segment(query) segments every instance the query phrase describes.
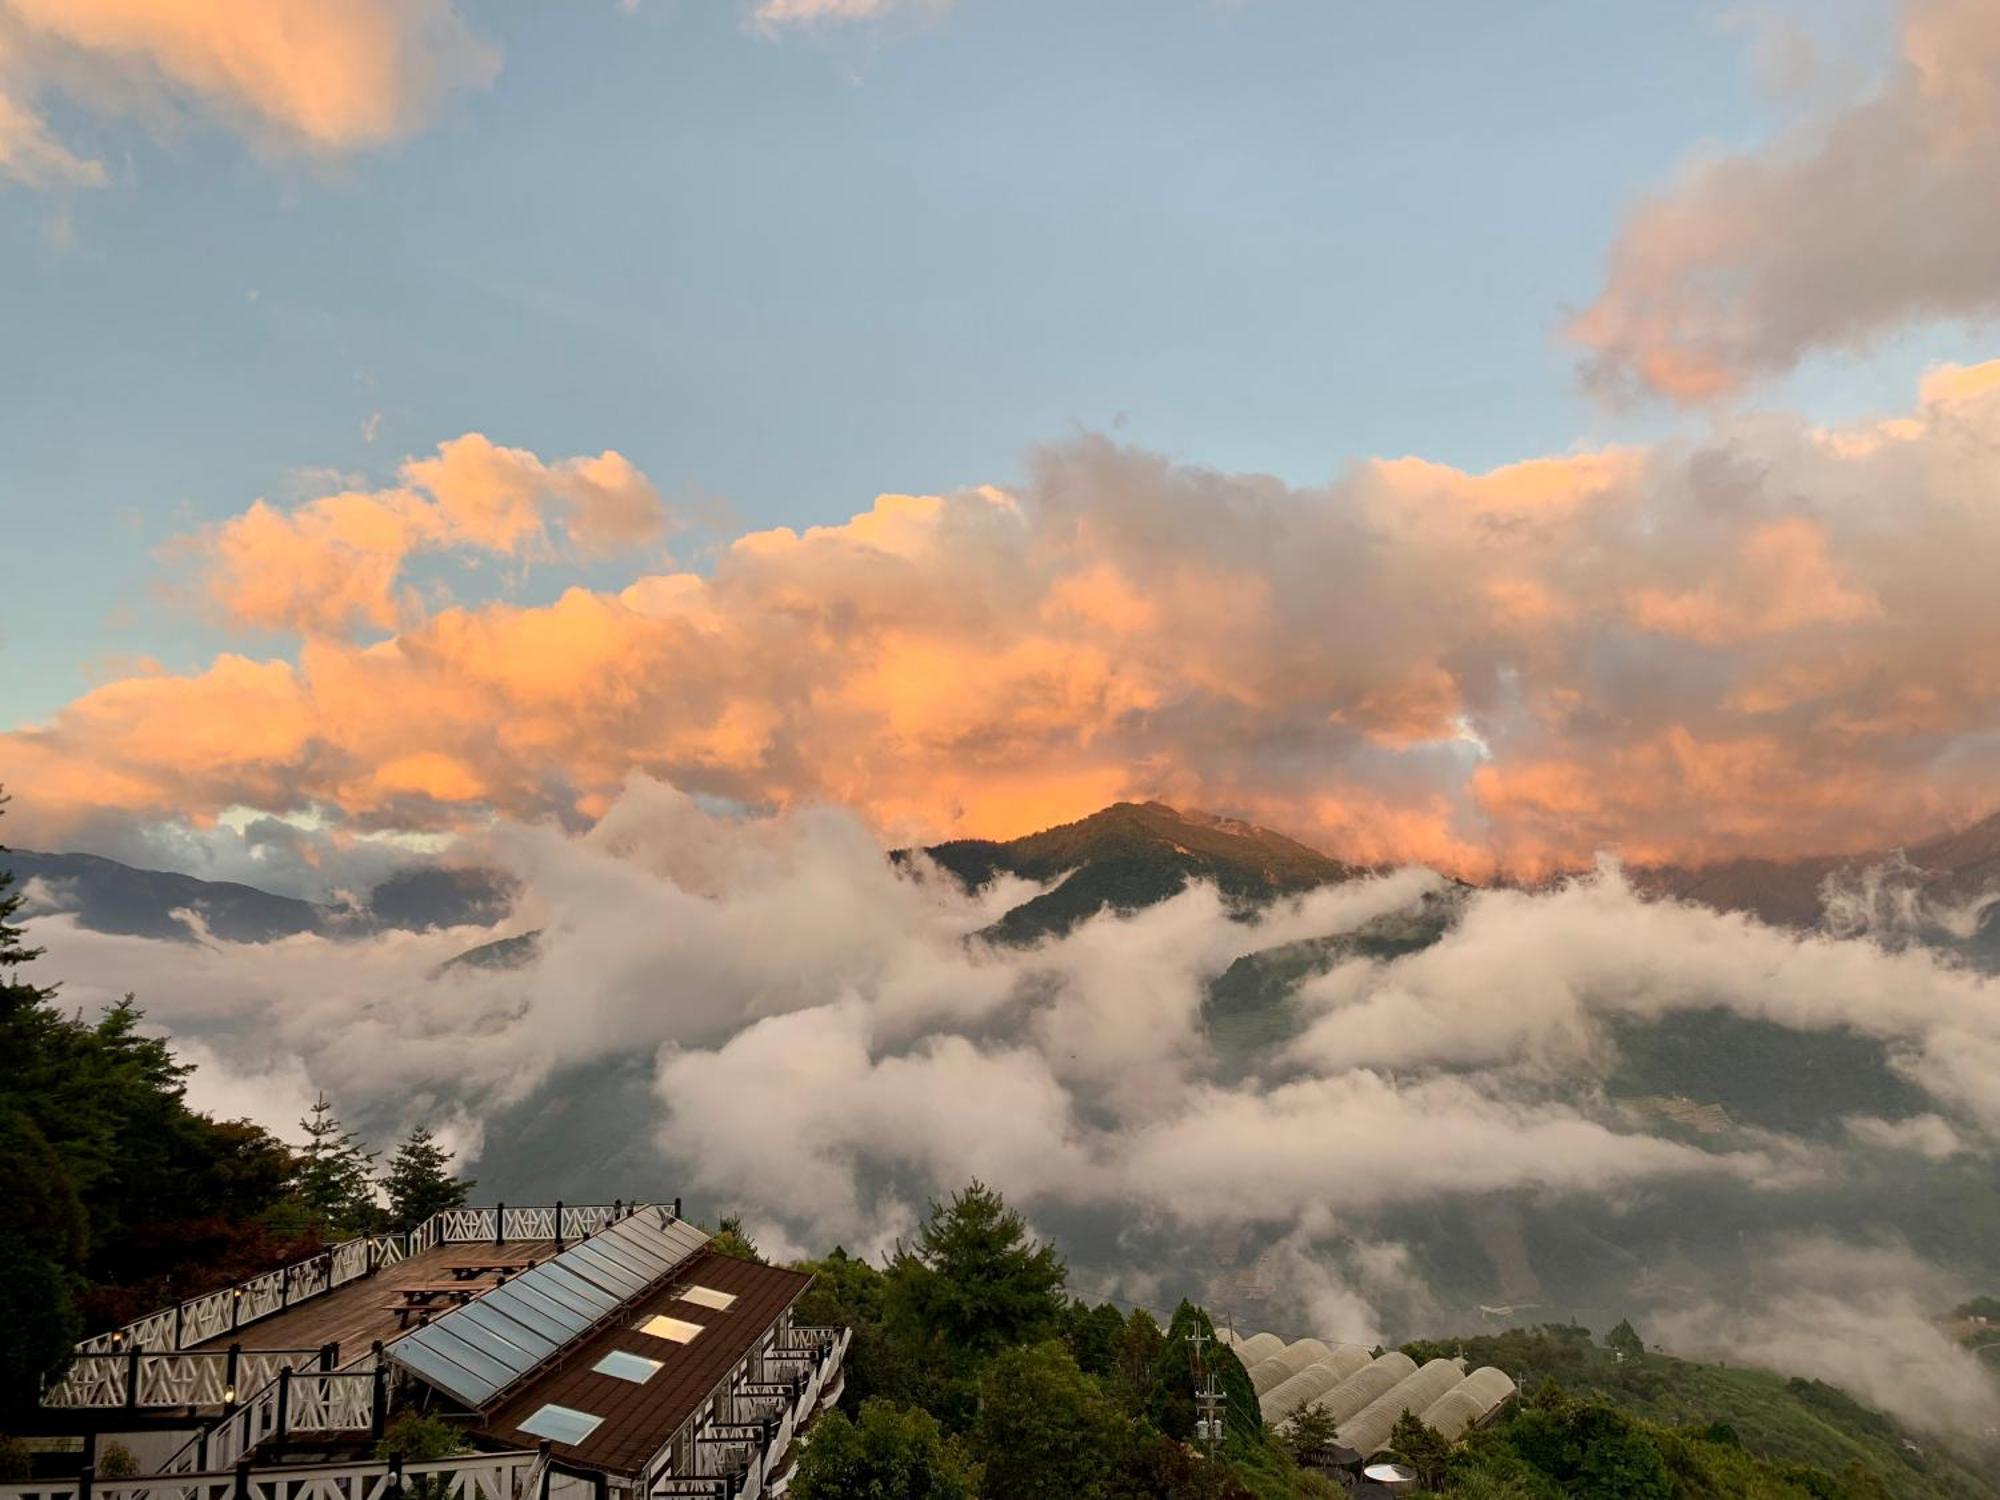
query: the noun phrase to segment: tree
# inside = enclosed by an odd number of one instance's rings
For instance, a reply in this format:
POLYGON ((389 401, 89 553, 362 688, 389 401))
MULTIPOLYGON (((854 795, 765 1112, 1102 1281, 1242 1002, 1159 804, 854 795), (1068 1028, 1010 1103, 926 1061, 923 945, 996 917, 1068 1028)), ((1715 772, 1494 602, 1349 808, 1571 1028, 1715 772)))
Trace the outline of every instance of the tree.
POLYGON ((1605 1345, 1621 1359, 1637 1359, 1644 1354, 1644 1344, 1629 1320, 1621 1320, 1606 1336, 1605 1345))
POLYGON ((861 1407, 858 1423, 837 1410, 820 1417, 805 1445, 790 1492, 800 1500, 972 1500, 979 1492, 979 1470, 960 1440, 945 1435, 935 1418, 921 1409, 901 1409, 883 1400, 870 1400, 861 1407))
POLYGON ((306 1139, 299 1153, 296 1195, 315 1224, 323 1230, 352 1231, 369 1227, 377 1213, 369 1169, 375 1154, 363 1150, 357 1138, 342 1125, 322 1092, 309 1113, 300 1123, 306 1139))
POLYGON ((1093 1308, 1080 1298, 1066 1304, 1061 1319, 1062 1339, 1079 1365, 1088 1374, 1102 1377, 1112 1374, 1114 1345, 1125 1327, 1125 1318, 1111 1302, 1104 1302, 1093 1308))
POLYGON ((1111 1385, 1128 1414, 1135 1416, 1145 1411, 1152 1397, 1154 1371, 1166 1338, 1149 1311, 1136 1307, 1126 1319, 1120 1333, 1113 1339, 1111 1385))
POLYGON ((1451 1443, 1441 1433, 1425 1424, 1417 1413, 1405 1411, 1397 1420, 1392 1430, 1390 1446, 1418 1475, 1426 1487, 1434 1487, 1443 1476, 1450 1461, 1451 1443))
POLYGON ((720 1254, 748 1262, 763 1263, 763 1257, 754 1242, 744 1230, 741 1215, 725 1215, 720 1219, 718 1230, 709 1242, 709 1248, 720 1254))
POLYGON ((1285 1435, 1287 1446, 1298 1463, 1308 1466, 1336 1443, 1338 1422, 1322 1402, 1315 1401, 1294 1412, 1285 1435))
MULTIPOLYGON (((440 1147, 429 1128, 419 1125, 400 1143, 380 1183, 387 1198, 391 1227, 400 1230, 416 1229, 436 1213, 464 1206, 475 1180, 458 1178, 449 1170, 453 1154, 440 1147)), ((325 1103, 323 1095, 314 1109, 317 1116, 325 1103)), ((313 1123, 302 1122, 311 1136, 313 1123)))
POLYGON ((1154 1364, 1146 1416, 1167 1436, 1186 1440, 1195 1436, 1194 1373, 1197 1349, 1203 1370, 1214 1379, 1222 1399, 1225 1440, 1237 1455, 1262 1444, 1262 1423, 1256 1391, 1236 1354, 1216 1337, 1212 1322, 1204 1311, 1184 1299, 1178 1306, 1154 1364))
MULTIPOLYGON (((42 950, 26 947, 24 930, 12 923, 23 903, 23 898, 15 889, 11 872, 0 865, 0 1025, 11 1029, 23 1018, 32 1017, 55 992, 53 987, 39 987, 18 977, 17 970, 41 956, 42 950)), ((0 816, 11 799, 0 789, 0 816)), ((7 852, 4 845, 0 845, 0 857, 7 852)))
POLYGON ((888 1307, 889 1317, 919 1331, 942 1351, 974 1356, 1042 1338, 1054 1330, 1061 1312, 1066 1266, 1054 1248, 1030 1239, 1024 1220, 994 1192, 976 1181, 943 1205, 934 1200, 914 1248, 899 1246, 889 1268, 888 1307))
POLYGON ((1108 1495, 1133 1442, 1130 1423, 1117 1411, 1096 1382, 1084 1374, 1061 1344, 1053 1340, 1029 1347, 1007 1349, 991 1360, 980 1381, 980 1407, 973 1431, 973 1448, 985 1467, 984 1500, 1037 1500, 1048 1495, 1087 1500, 1108 1495))

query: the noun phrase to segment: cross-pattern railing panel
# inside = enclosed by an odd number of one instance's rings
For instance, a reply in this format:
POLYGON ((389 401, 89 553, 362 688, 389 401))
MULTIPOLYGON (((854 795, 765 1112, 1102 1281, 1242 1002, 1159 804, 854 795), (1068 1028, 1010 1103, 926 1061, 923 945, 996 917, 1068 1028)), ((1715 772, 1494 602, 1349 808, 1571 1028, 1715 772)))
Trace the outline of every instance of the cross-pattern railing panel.
MULTIPOLYGON (((507 1240, 571 1240, 595 1233, 639 1207, 623 1204, 563 1206, 540 1206, 446 1210, 407 1234, 355 1237, 335 1245, 309 1259, 191 1299, 77 1344, 74 1360, 124 1354, 134 1348, 162 1352, 186 1351, 292 1306, 441 1244, 492 1241, 497 1235, 507 1240)), ((53 1386, 48 1400, 57 1405, 98 1404, 69 1399, 67 1378, 53 1386)), ((108 1377, 99 1372, 81 1376, 74 1389, 101 1385, 108 1377)))
MULTIPOLYGON (((349 1464, 252 1468, 244 1478, 248 1500, 389 1500, 399 1480, 396 1471, 387 1463, 375 1461, 349 1464)), ((529 1477, 538 1456, 533 1451, 468 1455, 408 1464, 400 1469, 400 1484, 406 1491, 418 1480, 433 1476, 443 1477, 445 1500, 530 1500, 529 1477)), ((92 1500, 230 1500, 237 1494, 238 1476, 232 1469, 111 1481, 99 1480, 92 1486, 92 1500)), ((0 1485, 0 1500, 79 1500, 77 1479, 0 1485)))

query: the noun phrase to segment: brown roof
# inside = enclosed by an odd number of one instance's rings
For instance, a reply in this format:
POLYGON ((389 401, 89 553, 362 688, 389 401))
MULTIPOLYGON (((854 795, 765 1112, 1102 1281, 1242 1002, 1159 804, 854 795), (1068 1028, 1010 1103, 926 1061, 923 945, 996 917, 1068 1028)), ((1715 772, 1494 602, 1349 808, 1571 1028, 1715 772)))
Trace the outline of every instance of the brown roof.
POLYGON ((672 1281, 633 1301, 613 1323, 564 1357, 560 1367, 546 1372, 512 1394, 480 1427, 484 1435, 512 1446, 532 1446, 538 1439, 517 1425, 551 1402, 603 1417, 601 1425, 579 1445, 554 1443, 554 1453, 573 1462, 623 1473, 637 1473, 792 1304, 812 1280, 807 1273, 751 1263, 706 1250, 680 1269, 672 1281), (642 1385, 595 1371, 592 1366, 616 1349, 661 1362, 663 1367, 642 1385), (686 1345, 640 1333, 634 1325, 661 1313, 704 1328, 686 1345), (712 1309, 676 1295, 692 1284, 735 1295, 736 1301, 726 1310, 712 1309))

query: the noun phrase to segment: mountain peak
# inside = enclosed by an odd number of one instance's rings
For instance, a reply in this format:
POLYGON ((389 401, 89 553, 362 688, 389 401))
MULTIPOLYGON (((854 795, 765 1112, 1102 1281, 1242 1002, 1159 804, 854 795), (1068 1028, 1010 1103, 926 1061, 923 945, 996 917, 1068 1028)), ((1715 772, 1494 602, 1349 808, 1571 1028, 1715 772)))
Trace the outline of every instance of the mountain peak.
POLYGON ((983 887, 1001 874, 1060 884, 1007 914, 993 935, 1017 942, 1064 930, 1108 907, 1128 911, 1171 896, 1195 878, 1210 881, 1231 898, 1247 904, 1355 877, 1361 871, 1274 831, 1243 821, 1149 801, 1116 803, 1086 817, 1010 841, 956 840, 926 850, 932 860, 971 888, 983 887))

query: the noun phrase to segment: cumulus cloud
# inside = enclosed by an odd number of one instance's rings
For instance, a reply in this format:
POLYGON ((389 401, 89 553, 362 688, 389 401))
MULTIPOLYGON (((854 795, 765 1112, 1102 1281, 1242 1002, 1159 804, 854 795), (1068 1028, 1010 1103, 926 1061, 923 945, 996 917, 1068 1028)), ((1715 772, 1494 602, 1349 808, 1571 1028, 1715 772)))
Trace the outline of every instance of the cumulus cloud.
POLYGON ((425 604, 404 580, 405 565, 415 553, 453 548, 481 550, 512 557, 549 555, 551 516, 559 516, 571 547, 586 556, 651 540, 663 527, 664 507, 652 484, 616 451, 548 464, 526 450, 498 446, 477 432, 442 443, 435 455, 403 463, 400 486, 382 490, 336 492, 281 510, 260 499, 248 511, 181 545, 203 565, 206 597, 231 625, 319 633, 341 633, 358 624, 386 629, 422 619, 425 604))
POLYGON ((1904 0, 1898 58, 1869 95, 1805 121, 1758 150, 1701 156, 1629 217, 1612 249, 1607 281, 1597 300, 1569 324, 1569 335, 1590 352, 1587 376, 1603 390, 1644 389, 1690 405, 1734 392, 1759 376, 1783 372, 1816 350, 1861 347, 1915 320, 1988 316, 2000 307, 2000 210, 1990 186, 2000 166, 2000 13, 1982 0, 1904 0))
POLYGON ((426 548, 488 549, 510 559, 633 540, 658 526, 658 497, 619 455, 549 462, 469 434, 404 467, 397 485, 331 494, 290 510, 260 504, 201 539, 209 600, 234 620, 307 633, 295 658, 221 655, 204 671, 116 678, 0 744, 23 842, 55 843, 91 819, 207 818, 235 806, 374 826, 453 828, 491 815, 594 817, 634 770, 753 807, 830 802, 859 809, 890 839, 1020 834, 1134 795, 1246 814, 1360 861, 1420 860, 1472 874, 1575 866, 1613 845, 1637 863, 1894 847, 2000 804, 2000 604, 1984 561, 2000 550, 2000 516, 1984 498, 2000 480, 1999 366, 1934 372, 1912 414, 1834 431, 1779 417, 1730 418, 1701 440, 1531 460, 1476 475, 1415 458, 1365 463, 1322 489, 1191 469, 1091 437, 1040 453, 1028 484, 931 496, 886 495, 844 524, 748 533, 721 549, 709 571, 647 571, 617 592, 572 588, 551 604, 443 607, 409 578, 406 561, 426 548))
POLYGON ((52 136, 40 101, 55 92, 94 110, 166 117, 194 110, 220 119, 261 140, 314 152, 337 152, 380 145, 415 128, 442 97, 458 89, 483 86, 498 72, 498 51, 469 29, 448 0, 262 0, 251 6, 216 0, 0 0, 0 173, 31 184, 96 184, 105 180, 102 163, 52 136))

